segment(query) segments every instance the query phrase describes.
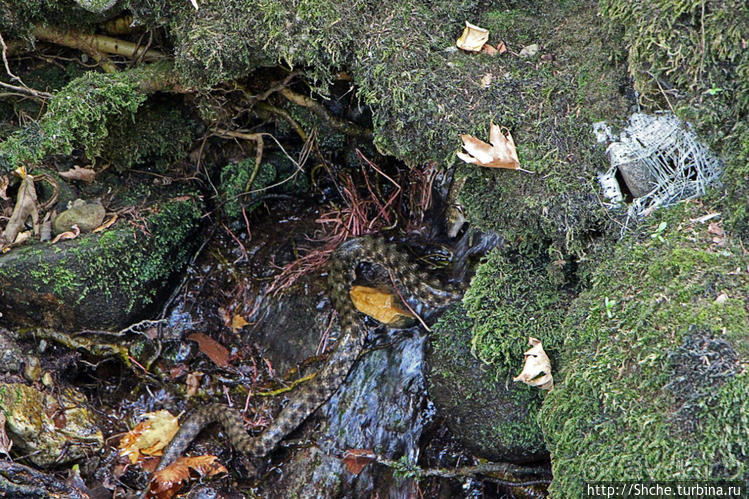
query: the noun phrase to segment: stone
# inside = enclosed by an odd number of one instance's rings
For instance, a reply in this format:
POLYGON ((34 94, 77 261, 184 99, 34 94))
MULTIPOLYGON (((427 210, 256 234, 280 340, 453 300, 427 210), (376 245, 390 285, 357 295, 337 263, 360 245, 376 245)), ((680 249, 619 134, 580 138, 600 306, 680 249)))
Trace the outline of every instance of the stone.
POLYGON ((52 226, 55 235, 71 230, 73 225, 77 225, 79 229, 82 233, 90 232, 102 224, 105 216, 105 209, 100 203, 96 202, 88 203, 81 199, 76 199, 69 208, 58 215, 53 221, 52 226))

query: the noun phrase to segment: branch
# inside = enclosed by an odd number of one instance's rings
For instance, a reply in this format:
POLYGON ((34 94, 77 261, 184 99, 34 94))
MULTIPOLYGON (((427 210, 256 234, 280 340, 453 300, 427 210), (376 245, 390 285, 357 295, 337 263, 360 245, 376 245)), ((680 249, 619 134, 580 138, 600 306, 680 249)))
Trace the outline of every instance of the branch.
POLYGON ((278 91, 283 96, 292 103, 311 109, 316 114, 324 120, 332 127, 348 135, 371 140, 373 136, 372 131, 361 127, 356 124, 333 115, 322 105, 310 97, 300 94, 294 92, 288 88, 284 88, 278 91))

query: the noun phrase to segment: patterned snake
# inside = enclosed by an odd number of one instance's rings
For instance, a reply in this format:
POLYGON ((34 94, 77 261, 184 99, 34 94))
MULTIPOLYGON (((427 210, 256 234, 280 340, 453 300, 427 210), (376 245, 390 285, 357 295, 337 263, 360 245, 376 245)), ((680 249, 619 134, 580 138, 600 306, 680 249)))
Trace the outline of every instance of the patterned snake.
POLYGON ((198 408, 191 414, 165 449, 157 470, 161 470, 178 458, 202 429, 212 422, 220 422, 234 448, 253 458, 260 458, 271 452, 282 439, 300 425, 342 385, 351 368, 362 350, 368 330, 361 320, 349 295, 349 290, 356 277, 355 271, 358 264, 364 262, 382 265, 391 272, 402 288, 420 301, 435 308, 447 305, 456 295, 444 289, 440 282, 409 260, 407 255, 398 251, 381 239, 369 235, 344 242, 334 253, 329 263, 328 284, 333 305, 339 315, 341 335, 326 365, 315 378, 315 383, 306 385, 299 390, 290 402, 263 433, 254 438, 245 431, 240 413, 224 404, 211 404, 198 408))

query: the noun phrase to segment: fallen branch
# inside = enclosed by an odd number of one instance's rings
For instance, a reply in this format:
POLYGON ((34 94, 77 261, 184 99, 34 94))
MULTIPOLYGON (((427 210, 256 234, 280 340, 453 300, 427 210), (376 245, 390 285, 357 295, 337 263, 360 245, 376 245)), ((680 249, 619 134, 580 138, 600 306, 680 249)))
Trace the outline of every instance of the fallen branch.
POLYGON ((100 53, 124 56, 134 60, 140 58, 144 61, 152 61, 166 59, 165 55, 159 51, 151 49, 144 49, 138 44, 104 35, 81 33, 73 31, 63 32, 50 27, 43 27, 39 26, 34 29, 34 35, 40 39, 52 43, 78 49, 88 53, 100 53))
POLYGON ((310 97, 300 94, 294 92, 288 88, 283 88, 278 92, 291 102, 300 106, 307 107, 324 120, 332 127, 348 135, 365 139, 371 140, 373 136, 372 131, 361 127, 356 124, 333 115, 321 104, 310 97))

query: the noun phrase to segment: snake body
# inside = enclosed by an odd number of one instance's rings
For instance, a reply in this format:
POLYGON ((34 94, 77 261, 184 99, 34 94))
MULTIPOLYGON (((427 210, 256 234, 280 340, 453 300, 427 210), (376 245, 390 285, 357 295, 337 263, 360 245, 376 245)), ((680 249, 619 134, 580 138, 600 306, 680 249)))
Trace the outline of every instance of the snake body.
POLYGON ((402 288, 420 301, 434 308, 448 304, 455 296, 452 292, 446 291, 439 281, 410 260, 407 256, 378 237, 366 236, 347 241, 337 248, 330 260, 328 269, 328 287, 333 306, 338 312, 341 330, 340 337, 326 365, 311 382, 298 390, 292 399, 270 425, 257 437, 250 436, 243 427, 242 417, 238 411, 222 404, 209 404, 196 409, 191 414, 165 449, 157 470, 161 470, 179 457, 202 429, 210 423, 217 422, 221 424, 229 440, 235 449, 253 458, 260 458, 270 453, 284 437, 295 429, 342 385, 351 368, 362 350, 367 331, 349 295, 350 288, 356 277, 356 268, 359 263, 366 262, 381 265, 391 272, 402 288))

